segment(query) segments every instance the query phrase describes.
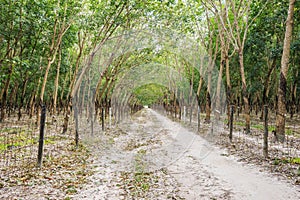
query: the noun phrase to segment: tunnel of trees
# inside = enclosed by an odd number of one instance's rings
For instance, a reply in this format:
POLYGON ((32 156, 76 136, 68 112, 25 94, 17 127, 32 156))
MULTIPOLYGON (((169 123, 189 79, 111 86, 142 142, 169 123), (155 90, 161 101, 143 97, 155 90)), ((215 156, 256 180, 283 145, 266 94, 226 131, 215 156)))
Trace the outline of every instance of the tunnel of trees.
MULTIPOLYGON (((148 126, 160 139, 150 141, 155 145, 167 138, 164 134, 176 134, 183 142, 184 151, 171 143, 156 157, 174 163, 172 159, 183 154, 197 136, 227 152, 222 156, 236 155, 239 160, 270 168, 272 172, 279 172, 296 184, 300 183, 300 51, 300 0, 80 0, 0 0, 0 198, 11 194, 15 200, 15 188, 22 185, 22 195, 27 195, 23 186, 46 194, 47 200, 50 192, 36 187, 46 184, 66 199, 81 189, 93 172, 97 159, 104 159, 113 154, 124 160, 120 153, 130 153, 138 165, 147 153, 136 149, 144 144, 135 144, 129 134, 132 123, 144 114, 147 122, 158 116, 156 126, 148 126), (110 149, 116 142, 115 138, 129 142, 131 151, 122 149, 118 152, 110 149), (107 149, 112 150, 106 156, 107 149), (98 157, 89 159, 94 155, 98 157)), ((186 171, 192 170, 209 180, 218 178, 202 171, 187 165, 186 171)), ((135 127, 142 141, 144 135, 152 132, 136 122, 135 127)), ((146 182, 154 174, 141 172, 133 177, 146 182)), ((207 157, 205 145, 196 149, 197 156, 207 157)), ((122 172, 120 177, 127 185, 130 173, 122 172)), ((135 182, 143 190, 148 190, 150 186, 135 182)), ((202 164, 190 157, 194 165, 202 164)), ((214 190, 219 184, 208 185, 214 190)), ((108 184, 101 179, 98 184, 108 184)), ((113 159, 110 164, 118 163, 113 159)), ((56 196, 52 199, 64 199, 56 196)), ((99 168, 105 173, 106 168, 99 168)))
POLYGON ((117 114, 114 108, 121 107, 128 113, 133 113, 147 105, 151 107, 161 106, 178 117, 182 116, 183 106, 195 105, 191 109, 199 108, 205 116, 204 123, 211 123, 211 119, 220 113, 229 116, 229 106, 234 104, 235 112, 243 116, 244 133, 251 133, 252 119, 263 119, 263 105, 268 105, 271 115, 276 118, 276 128, 274 132, 278 141, 285 141, 285 120, 299 120, 300 104, 300 24, 300 1, 272 0, 267 1, 253 0, 231 0, 221 1, 205 0, 193 1, 173 0, 169 1, 153 0, 148 1, 138 0, 112 0, 102 1, 86 0, 82 1, 64 0, 19 1, 3 0, 1 4, 0 57, 0 123, 6 123, 10 118, 23 119, 34 119, 39 126, 41 105, 45 105, 50 116, 61 116, 61 133, 66 133, 73 118, 74 106, 82 105, 75 111, 80 113, 92 109, 93 116, 89 120, 98 120, 104 111, 104 118, 111 112, 115 118, 117 114), (151 80, 135 85, 134 80, 151 80), (131 74, 130 80, 122 84, 127 74, 131 74), (147 32, 141 36, 138 34, 147 32))

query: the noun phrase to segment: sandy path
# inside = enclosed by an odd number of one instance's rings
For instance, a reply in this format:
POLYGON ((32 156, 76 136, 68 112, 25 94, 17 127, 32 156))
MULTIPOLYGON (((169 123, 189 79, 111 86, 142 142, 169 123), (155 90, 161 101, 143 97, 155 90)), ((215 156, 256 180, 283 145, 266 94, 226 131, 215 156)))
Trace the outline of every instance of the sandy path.
POLYGON ((97 163, 96 172, 90 184, 80 194, 76 199, 189 199, 265 199, 300 199, 300 188, 278 179, 269 174, 260 171, 258 167, 248 165, 235 161, 238 160, 231 156, 227 157, 223 151, 211 145, 199 136, 191 132, 177 123, 150 109, 144 109, 139 116, 130 121, 125 123, 120 126, 122 130, 125 134, 114 137, 114 141, 111 146, 107 143, 99 145, 106 148, 100 148, 101 154, 96 154, 101 157, 97 163), (125 187, 120 187, 124 181, 120 175, 123 171, 133 172, 135 163, 134 159, 141 150, 147 153, 142 157, 143 163, 147 165, 144 170, 153 173, 157 178, 159 183, 158 187, 149 189, 143 198, 132 198, 125 187))

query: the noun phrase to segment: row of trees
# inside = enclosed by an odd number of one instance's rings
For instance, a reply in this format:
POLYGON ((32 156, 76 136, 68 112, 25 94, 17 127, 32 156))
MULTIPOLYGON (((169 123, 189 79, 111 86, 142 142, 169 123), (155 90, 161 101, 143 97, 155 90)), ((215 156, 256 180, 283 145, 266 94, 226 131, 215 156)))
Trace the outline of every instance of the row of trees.
MULTIPOLYGON (((276 112, 276 124, 278 140, 284 141, 284 129, 287 110, 291 117, 300 110, 299 85, 300 41, 299 26, 300 14, 299 3, 294 0, 271 0, 267 1, 253 0, 227 0, 223 1, 203 0, 196 1, 126 0, 85 0, 80 2, 71 0, 56 0, 26 1, 2 0, 0 16, 1 25, 0 29, 0 121, 3 121, 12 114, 17 113, 20 120, 25 112, 30 117, 36 114, 38 124, 40 104, 46 104, 52 115, 65 114, 63 131, 67 131, 69 118, 72 108, 72 100, 75 96, 91 66, 96 65, 95 59, 99 51, 107 41, 124 33, 124 31, 153 30, 159 29, 172 30, 190 38, 205 49, 208 56, 206 68, 195 69, 184 56, 176 55, 173 48, 148 48, 141 51, 132 51, 114 58, 99 75, 93 100, 96 109, 110 106, 113 91, 118 81, 126 71, 139 64, 154 62, 172 66, 190 83, 190 91, 195 93, 206 111, 206 122, 210 122, 212 107, 212 98, 217 95, 216 109, 221 111, 221 85, 225 84, 227 105, 233 104, 242 108, 245 117, 246 133, 250 132, 251 111, 260 111, 266 103, 276 112), (216 81, 218 86, 215 90, 211 87, 216 81), (212 72, 218 70, 217 74, 212 72)), ((129 102, 135 107, 160 101, 173 101, 180 97, 158 85, 149 84, 135 89, 129 102)))

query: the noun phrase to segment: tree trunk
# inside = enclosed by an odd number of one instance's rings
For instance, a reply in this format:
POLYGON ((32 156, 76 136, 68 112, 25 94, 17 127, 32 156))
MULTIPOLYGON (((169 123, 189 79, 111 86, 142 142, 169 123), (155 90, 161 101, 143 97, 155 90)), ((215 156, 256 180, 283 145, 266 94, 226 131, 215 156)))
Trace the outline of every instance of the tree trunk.
MULTIPOLYGON (((83 51, 85 43, 86 36, 84 32, 83 37, 82 39, 81 36, 80 32, 78 32, 78 41, 79 51, 76 60, 75 66, 75 70, 69 87, 69 92, 67 96, 66 109, 66 114, 64 119, 63 128, 63 133, 67 132, 68 128, 69 117, 71 114, 72 100, 74 97, 75 93, 79 86, 75 88, 75 84, 78 73, 79 68, 80 60, 83 54, 83 51)), ((76 102, 76 106, 79 106, 79 102, 76 102)), ((81 113, 81 110, 79 110, 79 113, 81 113)))
POLYGON ((76 60, 75 66, 75 70, 69 87, 69 94, 67 95, 69 99, 73 97, 72 95, 74 95, 74 87, 78 73, 80 61, 83 54, 83 50, 85 45, 86 35, 84 32, 82 38, 80 32, 78 32, 78 42, 79 50, 76 60))
POLYGON ((248 134, 250 133, 250 108, 249 99, 248 95, 247 86, 244 69, 244 63, 243 58, 244 60, 243 53, 243 49, 239 49, 239 58, 240 70, 242 82, 242 95, 244 103, 244 108, 245 126, 245 133, 248 134))
POLYGON ((59 51, 59 58, 57 66, 57 69, 55 81, 54 85, 55 85, 54 93, 53 98, 53 111, 52 109, 53 115, 56 115, 57 107, 57 98, 58 94, 59 78, 60 73, 61 59, 61 48, 59 51))
POLYGON ((21 119, 22 115, 22 108, 24 105, 23 106, 24 102, 25 96, 28 80, 28 76, 26 73, 25 79, 23 83, 22 93, 20 99, 20 101, 18 107, 18 121, 21 119))
MULTIPOLYGON (((271 67, 271 69, 270 67, 267 75, 264 80, 265 80, 264 85, 262 101, 262 106, 266 105, 267 104, 268 104, 269 89, 271 77, 272 73, 274 70, 276 66, 276 59, 277 61, 276 56, 273 60, 271 67)), ((263 120, 264 112, 264 108, 262 108, 261 116, 260 119, 263 120)))
POLYGON ((13 66, 11 63, 8 73, 8 77, 5 83, 4 89, 1 91, 3 91, 1 96, 2 96, 1 101, 1 105, 0 122, 2 122, 5 118, 6 106, 7 100, 8 90, 11 78, 13 71, 13 66))
POLYGON ((290 45, 292 37, 293 22, 294 8, 295 4, 295 0, 290 0, 289 3, 289 7, 288 14, 286 22, 286 29, 284 41, 283 51, 281 61, 280 80, 278 90, 278 105, 277 103, 278 108, 276 116, 276 140, 283 143, 285 140, 285 128, 286 106, 286 94, 287 76, 289 65, 290 45))
POLYGON ((298 75, 299 73, 298 69, 295 74, 295 79, 291 86, 291 105, 290 105, 291 107, 290 116, 292 120, 294 113, 295 115, 296 109, 296 105, 297 89, 297 80, 299 79, 298 75))
POLYGON ((220 120, 221 108, 221 96, 222 80, 224 64, 223 56, 220 57, 222 57, 221 59, 219 72, 217 85, 216 98, 216 105, 215 116, 216 120, 220 120))
MULTIPOLYGON (((189 100, 190 106, 190 125, 192 122, 192 117, 193 111, 192 113, 193 109, 193 93, 194 77, 194 68, 192 68, 192 72, 191 70, 192 76, 190 82, 189 100)), ((175 94, 174 97, 174 99, 176 102, 175 98, 175 94)))
MULTIPOLYGON (((57 31, 58 21, 56 20, 53 28, 53 32, 51 44, 49 50, 49 55, 47 59, 47 65, 42 83, 41 91, 40 95, 39 104, 43 104, 44 102, 44 95, 47 81, 48 77, 49 71, 56 58, 57 53, 59 49, 63 37, 69 28, 70 28, 71 24, 69 24, 65 26, 65 22, 63 22, 63 24, 61 28, 57 34, 57 31)), ((37 124, 39 124, 39 117, 37 119, 37 124)), ((39 116, 39 110, 38 108, 38 113, 37 115, 39 116)))
POLYGON ((199 71, 200 75, 199 80, 197 91, 197 92, 196 96, 197 95, 198 104, 200 107, 200 93, 202 88, 203 82, 203 66, 204 58, 201 54, 199 71))
POLYGON ((205 121, 206 123, 210 123, 211 107, 211 98, 212 74, 214 68, 216 57, 218 50, 218 37, 216 43, 216 48, 214 54, 213 53, 213 49, 212 40, 210 41, 209 50, 209 56, 210 56, 208 65, 207 80, 207 84, 206 101, 206 114, 205 121))
POLYGON ((228 51, 227 51, 225 56, 226 70, 226 98, 227 112, 228 126, 229 128, 230 114, 230 105, 232 105, 232 98, 231 89, 232 91, 230 76, 230 70, 229 66, 230 68, 229 62, 228 51))
POLYGON ((43 103, 45 90, 48 76, 49 72, 52 62, 51 63, 51 58, 48 58, 48 61, 46 69, 44 76, 44 78, 42 84, 40 96, 40 100, 42 104, 43 103))
POLYGON ((220 67, 218 77, 217 87, 216 96, 216 110, 215 114, 216 120, 220 120, 221 108, 221 97, 222 81, 223 73, 225 62, 225 58, 229 56, 227 54, 228 50, 228 46, 226 43, 225 39, 224 30, 220 23, 219 25, 218 23, 219 30, 220 28, 219 34, 221 45, 221 52, 220 67))

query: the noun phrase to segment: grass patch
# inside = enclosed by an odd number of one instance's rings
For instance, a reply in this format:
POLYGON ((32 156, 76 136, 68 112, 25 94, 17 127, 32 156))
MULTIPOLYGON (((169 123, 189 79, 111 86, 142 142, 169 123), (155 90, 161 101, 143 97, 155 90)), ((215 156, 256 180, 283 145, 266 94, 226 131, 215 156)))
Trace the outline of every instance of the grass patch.
POLYGON ((6 144, 4 144, 0 143, 0 152, 3 151, 5 151, 7 149, 8 145, 6 144))
POLYGON ((239 126, 245 126, 245 122, 239 121, 234 121, 233 124, 239 126))
POLYGON ((273 165, 286 164, 290 163, 293 164, 300 164, 300 157, 297 157, 293 158, 285 158, 279 159, 281 158, 275 158, 273 161, 273 165))
MULTIPOLYGON (((255 124, 251 125, 251 127, 252 128, 262 131, 264 130, 264 125, 262 124, 255 124)), ((234 125, 243 127, 245 126, 245 122, 241 121, 234 121, 233 123, 234 125)), ((294 134, 293 130, 292 130, 288 128, 285 129, 285 134, 288 135, 294 135, 294 134)), ((269 125, 268 127, 268 131, 270 132, 275 131, 276 128, 275 125, 269 125)), ((227 123, 228 122, 226 118, 224 121, 224 123, 227 123)))
POLYGON ((11 134, 16 133, 22 129, 18 127, 5 127, 2 129, 0 129, 0 133, 10 133, 11 134))
POLYGON ((290 159, 290 163, 295 164, 300 164, 300 157, 295 157, 297 158, 292 158, 290 159))
POLYGON ((5 128, 1 130, 1 131, 5 130, 6 132, 0 138, 0 151, 4 151, 9 150, 14 148, 19 147, 36 144, 37 142, 37 140, 33 138, 32 137, 32 131, 30 130, 23 130, 19 128, 5 128))
POLYGON ((252 125, 251 127, 256 129, 263 130, 264 130, 264 126, 260 124, 254 124, 256 125, 252 125))
POLYGON ((290 129, 285 129, 285 134, 288 135, 293 135, 293 131, 290 129))
MULTIPOLYGON (((251 128, 252 128, 260 130, 264 130, 264 125, 262 124, 254 124, 256 125, 252 125, 251 128)), ((271 132, 275 130, 275 126, 273 125, 269 125, 268 127, 268 131, 271 132)))
MULTIPOLYGON (((33 137, 33 131, 31 130, 22 129, 18 128, 2 128, 0 132, 2 134, 0 137, 0 152, 1 152, 15 148, 31 145, 34 145, 38 143, 38 137, 33 137)), ((45 137, 44 141, 44 145, 50 145, 54 144, 58 141, 63 140, 68 138, 60 136, 52 135, 54 136, 51 136, 45 137)))

